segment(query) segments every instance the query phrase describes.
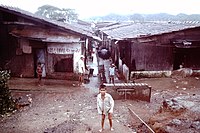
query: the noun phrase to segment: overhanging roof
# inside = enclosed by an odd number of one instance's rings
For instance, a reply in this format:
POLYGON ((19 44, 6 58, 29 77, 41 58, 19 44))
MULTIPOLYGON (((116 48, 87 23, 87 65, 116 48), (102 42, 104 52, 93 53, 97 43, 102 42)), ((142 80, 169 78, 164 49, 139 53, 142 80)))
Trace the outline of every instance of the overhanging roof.
POLYGON ((47 32, 37 31, 32 29, 31 31, 27 29, 19 30, 15 29, 11 31, 10 34, 17 37, 30 38, 28 39, 39 40, 45 42, 52 42, 67 43, 75 43, 75 42, 79 43, 82 42, 78 39, 80 39, 78 36, 73 38, 69 36, 65 36, 62 34, 54 34, 50 32, 46 33, 47 32))
MULTIPOLYGON (((95 39, 93 38, 94 34, 91 30, 87 30, 86 28, 77 27, 72 24, 62 22, 51 20, 35 14, 23 10, 15 7, 6 6, 4 5, 0 5, 0 10, 3 11, 17 15, 27 19, 30 19, 37 22, 46 24, 52 27, 55 27, 61 30, 68 32, 68 33, 77 34, 80 36, 89 37, 87 38, 95 39)), ((99 41, 98 39, 97 41, 99 41)))

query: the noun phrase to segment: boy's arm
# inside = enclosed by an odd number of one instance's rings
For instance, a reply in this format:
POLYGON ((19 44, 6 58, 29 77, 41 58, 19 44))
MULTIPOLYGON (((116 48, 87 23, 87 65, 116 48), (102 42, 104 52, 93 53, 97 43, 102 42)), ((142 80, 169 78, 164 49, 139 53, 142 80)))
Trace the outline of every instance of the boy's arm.
POLYGON ((111 107, 109 111, 109 113, 113 113, 114 105, 114 101, 111 95, 110 94, 110 98, 108 99, 110 99, 110 103, 111 107))
POLYGON ((98 96, 97 97, 97 108, 98 114, 102 114, 101 106, 101 102, 98 96))

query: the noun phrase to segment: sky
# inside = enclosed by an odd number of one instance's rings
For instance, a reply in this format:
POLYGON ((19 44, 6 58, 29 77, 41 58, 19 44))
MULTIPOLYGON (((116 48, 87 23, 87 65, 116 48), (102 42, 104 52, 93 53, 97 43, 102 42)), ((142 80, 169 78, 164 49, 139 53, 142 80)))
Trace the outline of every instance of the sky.
POLYGON ((139 13, 144 14, 163 13, 167 13, 175 15, 180 13, 191 14, 200 14, 200 0, 0 0, 0 4, 16 7, 34 13, 37 11, 38 7, 40 7, 47 4, 50 5, 61 8, 66 8, 75 9, 76 13, 79 15, 79 19, 86 19, 93 16, 103 16, 112 13, 123 15, 130 14, 139 13))

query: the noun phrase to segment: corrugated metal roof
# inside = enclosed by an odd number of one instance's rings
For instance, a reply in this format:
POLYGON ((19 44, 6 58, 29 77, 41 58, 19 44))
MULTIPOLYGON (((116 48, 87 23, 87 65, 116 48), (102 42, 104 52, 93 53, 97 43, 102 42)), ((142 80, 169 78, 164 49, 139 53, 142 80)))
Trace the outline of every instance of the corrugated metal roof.
POLYGON ((89 28, 87 31, 87 28, 83 28, 82 26, 82 29, 79 25, 79 27, 74 26, 74 25, 62 22, 51 20, 47 18, 45 18, 41 16, 31 13, 15 7, 6 6, 4 5, 0 5, 0 10, 1 10, 13 13, 14 14, 21 16, 25 18, 27 18, 38 21, 42 23, 49 23, 47 24, 57 26, 59 27, 64 29, 62 30, 68 30, 77 34, 83 35, 88 37, 93 38, 94 34, 93 33, 89 28))
POLYGON ((113 38, 113 39, 117 39, 121 40, 122 39, 135 38, 147 36, 157 35, 165 33, 170 33, 170 32, 182 30, 190 28, 198 27, 200 26, 200 22, 147 22, 139 23, 129 22, 125 22, 123 23, 119 23, 115 25, 107 27, 101 28, 102 31, 113 38))

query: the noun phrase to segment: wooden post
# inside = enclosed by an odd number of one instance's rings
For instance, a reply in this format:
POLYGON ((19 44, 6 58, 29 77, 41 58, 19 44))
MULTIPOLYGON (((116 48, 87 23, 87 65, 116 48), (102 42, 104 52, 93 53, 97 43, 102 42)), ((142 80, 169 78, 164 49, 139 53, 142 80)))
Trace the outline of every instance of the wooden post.
POLYGON ((153 87, 149 86, 150 91, 149 89, 150 93, 149 91, 149 100, 148 100, 150 103, 151 95, 151 88, 153 87))

